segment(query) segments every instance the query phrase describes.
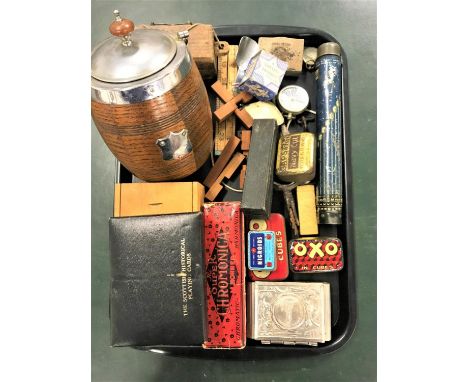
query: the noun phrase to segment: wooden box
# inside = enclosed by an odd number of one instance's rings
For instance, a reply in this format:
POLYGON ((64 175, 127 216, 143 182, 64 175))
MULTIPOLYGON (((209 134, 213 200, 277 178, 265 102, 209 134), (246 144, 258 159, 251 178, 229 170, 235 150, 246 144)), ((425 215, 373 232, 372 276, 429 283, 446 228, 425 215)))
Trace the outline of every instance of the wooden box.
POLYGON ((197 212, 202 210, 205 192, 203 185, 197 182, 163 182, 159 183, 119 183, 115 184, 114 202, 114 217, 144 216, 149 215, 160 215, 167 214, 197 212))
POLYGON ((177 32, 189 30, 188 47, 189 51, 193 58, 200 72, 203 79, 214 79, 217 75, 217 62, 215 52, 214 30, 211 24, 161 24, 149 25, 143 24, 136 27, 138 29, 156 29, 166 31, 172 34, 176 37, 177 32))

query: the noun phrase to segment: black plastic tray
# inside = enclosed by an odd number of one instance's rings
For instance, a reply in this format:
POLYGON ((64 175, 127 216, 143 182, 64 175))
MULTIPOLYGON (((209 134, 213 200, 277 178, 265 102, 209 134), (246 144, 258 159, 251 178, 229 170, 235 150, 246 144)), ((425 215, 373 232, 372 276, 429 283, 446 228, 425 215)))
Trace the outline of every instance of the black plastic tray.
MULTIPOLYGON (((316 347, 297 345, 264 345, 257 341, 248 339, 245 349, 222 350, 212 349, 207 350, 197 346, 177 347, 169 346, 159 347, 157 351, 169 353, 175 355, 185 355, 210 358, 249 358, 276 357, 296 356, 300 354, 322 354, 334 351, 344 345, 352 335, 356 324, 356 309, 354 255, 353 203, 351 191, 352 178, 351 171, 348 98, 347 63, 344 47, 342 47, 343 75, 343 154, 344 161, 343 166, 344 187, 343 204, 343 224, 337 226, 327 225, 319 225, 319 232, 320 236, 335 236, 342 240, 344 252, 344 268, 338 272, 311 274, 298 274, 290 273, 288 280, 293 281, 320 281, 329 282, 331 287, 332 327, 332 340, 316 347)), ((305 46, 317 46, 328 41, 339 42, 330 35, 322 31, 310 28, 287 26, 258 25, 215 26, 216 33, 221 41, 226 41, 231 44, 237 44, 242 36, 246 35, 256 40, 262 36, 280 36, 305 39, 305 46)), ((315 79, 313 73, 304 71, 298 78, 286 77, 281 85, 297 84, 303 86, 309 93, 311 107, 315 110, 315 79)), ((137 181, 126 168, 119 164, 116 181, 123 183, 137 181)), ((283 197, 280 192, 275 191, 273 199, 272 212, 285 213, 283 197)), ((203 180, 211 167, 211 163, 209 159, 201 169, 185 180, 203 180)), ((231 191, 223 190, 219 197, 226 201, 241 200, 241 194, 231 191)), ((206 83, 213 110, 216 97, 210 88, 211 82, 206 83)), ((238 184, 238 172, 229 183, 235 188, 238 184)), ((287 218, 286 218, 288 240, 291 232, 287 218)), ((308 125, 310 131, 314 132, 315 124, 308 125)), ((140 350, 150 350, 146 346, 140 350)))

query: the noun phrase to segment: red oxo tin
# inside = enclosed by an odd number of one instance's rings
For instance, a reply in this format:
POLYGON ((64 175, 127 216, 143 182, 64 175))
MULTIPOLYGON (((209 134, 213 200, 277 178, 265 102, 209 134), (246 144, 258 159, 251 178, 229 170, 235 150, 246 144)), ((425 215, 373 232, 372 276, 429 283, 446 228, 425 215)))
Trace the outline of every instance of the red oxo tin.
POLYGON ((343 253, 342 244, 339 238, 319 237, 306 237, 292 240, 289 243, 289 253, 291 269, 294 272, 308 273, 323 272, 338 271, 343 268, 343 253))
POLYGON ((250 231, 271 231, 275 232, 276 244, 276 269, 273 271, 256 271, 249 270, 249 276, 252 281, 278 281, 285 280, 288 276, 289 272, 287 252, 287 241, 285 227, 285 219, 281 214, 275 213, 271 213, 269 218, 267 220, 259 219, 250 219, 249 226, 250 231))

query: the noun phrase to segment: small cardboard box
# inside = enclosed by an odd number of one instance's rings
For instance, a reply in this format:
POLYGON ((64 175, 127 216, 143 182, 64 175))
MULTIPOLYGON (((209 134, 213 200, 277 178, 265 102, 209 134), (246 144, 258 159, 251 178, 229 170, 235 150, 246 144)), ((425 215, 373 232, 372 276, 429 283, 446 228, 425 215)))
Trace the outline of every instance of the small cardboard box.
POLYGON ((280 85, 288 67, 287 63, 279 59, 275 56, 265 51, 261 50, 251 59, 240 84, 239 85, 239 89, 253 95, 261 101, 268 101, 274 98, 278 92, 280 85))
POLYGON ((276 37, 272 38, 268 37, 260 37, 258 43, 260 48, 272 54, 282 60, 288 63, 287 75, 295 76, 299 76, 302 71, 304 44, 304 39, 298 39, 282 37, 276 37))
POLYGON ((119 183, 115 184, 114 202, 114 217, 144 216, 151 215, 161 215, 168 214, 198 212, 202 210, 204 199, 204 186, 197 182, 163 182, 159 183, 119 183))
POLYGON ((161 24, 149 25, 144 24, 137 26, 137 29, 154 29, 166 31, 176 36, 177 32, 189 30, 188 47, 189 51, 197 66, 201 74, 204 79, 214 79, 217 75, 217 62, 215 52, 214 30, 211 24, 161 24))

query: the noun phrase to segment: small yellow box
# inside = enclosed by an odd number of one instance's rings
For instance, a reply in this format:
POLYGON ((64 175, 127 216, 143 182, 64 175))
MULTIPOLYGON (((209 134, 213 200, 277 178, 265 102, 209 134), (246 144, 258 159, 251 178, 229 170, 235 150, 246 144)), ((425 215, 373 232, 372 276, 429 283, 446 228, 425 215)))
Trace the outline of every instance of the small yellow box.
POLYGON ((121 183, 115 184, 114 203, 114 217, 144 216, 149 215, 159 215, 177 213, 185 213, 202 211, 205 191, 203 185, 197 182, 161 182, 159 183, 121 183))
POLYGON ((298 215, 299 213, 299 229, 301 235, 316 235, 319 233, 318 228, 317 215, 316 210, 315 189, 314 185, 303 185, 297 187, 298 215))

